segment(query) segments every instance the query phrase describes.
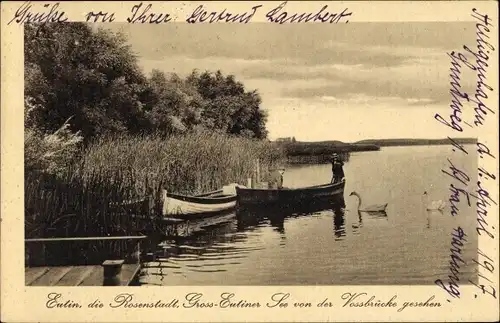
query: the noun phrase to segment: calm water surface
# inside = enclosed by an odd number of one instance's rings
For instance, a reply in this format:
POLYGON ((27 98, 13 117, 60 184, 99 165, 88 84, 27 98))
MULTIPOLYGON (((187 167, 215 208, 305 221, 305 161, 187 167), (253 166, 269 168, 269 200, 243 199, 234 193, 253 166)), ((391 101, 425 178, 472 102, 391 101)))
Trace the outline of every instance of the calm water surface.
MULTIPOLYGON (((433 284, 435 279, 447 280, 449 273, 451 231, 460 225, 468 236, 463 252, 467 265, 461 266, 461 281, 465 282, 472 277, 476 267, 471 259, 476 259, 477 243, 475 208, 470 208, 464 203, 459 203, 460 214, 455 217, 451 217, 449 203, 443 212, 426 212, 426 204, 432 200, 449 200, 449 183, 457 183, 440 171, 449 167, 447 157, 451 158, 455 166, 467 172, 474 183, 477 176, 477 161, 473 146, 469 146, 469 156, 452 152, 450 146, 392 147, 376 152, 353 153, 346 165, 345 214, 329 209, 308 214, 287 214, 285 218, 263 211, 256 215, 234 214, 221 218, 220 222, 188 237, 164 242, 157 249, 158 260, 150 263, 141 279, 141 284, 164 285, 267 285, 428 284, 433 284), (353 190, 361 195, 364 205, 388 203, 387 216, 375 216, 357 212, 358 198, 348 195, 353 190), (422 195, 425 190, 429 193, 429 201, 422 195)), ((288 168, 285 174, 284 185, 288 187, 299 187, 325 183, 331 179, 330 165, 308 165, 288 168)))

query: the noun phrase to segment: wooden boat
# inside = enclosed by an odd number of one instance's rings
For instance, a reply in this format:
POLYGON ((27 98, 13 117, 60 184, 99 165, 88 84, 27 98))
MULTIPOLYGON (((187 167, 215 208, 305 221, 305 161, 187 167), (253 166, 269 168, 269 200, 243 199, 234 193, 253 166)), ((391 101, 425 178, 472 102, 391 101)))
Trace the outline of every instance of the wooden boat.
POLYGON ((266 206, 293 207, 299 205, 307 205, 323 201, 326 199, 331 199, 343 196, 345 181, 341 181, 341 182, 333 184, 330 183, 326 184, 301 188, 266 189, 253 189, 236 187, 238 206, 244 207, 259 206, 266 206))
POLYGON ((188 219, 215 215, 225 211, 229 211, 235 208, 237 203, 236 199, 237 199, 236 193, 225 192, 223 188, 215 191, 193 196, 189 196, 170 193, 163 189, 163 208, 162 212, 164 217, 171 217, 183 219, 188 219))

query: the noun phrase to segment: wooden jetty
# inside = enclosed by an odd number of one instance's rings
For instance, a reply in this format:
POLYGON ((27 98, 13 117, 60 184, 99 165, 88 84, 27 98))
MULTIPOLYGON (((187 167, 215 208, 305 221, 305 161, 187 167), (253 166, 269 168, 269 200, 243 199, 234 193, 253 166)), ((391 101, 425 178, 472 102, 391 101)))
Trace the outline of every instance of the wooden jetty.
MULTIPOLYGON (((100 264, 74 265, 52 265, 48 263, 45 265, 29 266, 29 253, 27 264, 25 268, 25 286, 130 286, 136 283, 141 270, 140 247, 140 241, 146 238, 146 236, 117 236, 112 237, 89 237, 55 238, 25 239, 26 245, 36 245, 35 252, 39 253, 37 257, 44 257, 47 244, 68 243, 89 243, 93 244, 105 242, 111 242, 132 241, 136 243, 135 257, 135 261, 127 262, 127 257, 111 257, 114 259, 106 259, 100 264)), ((97 249, 96 253, 100 253, 97 249)))
MULTIPOLYGON (((101 266, 64 266, 42 267, 29 267, 25 268, 25 286, 101 286, 106 285, 104 271, 105 265, 101 266)), ((121 273, 117 278, 119 283, 108 285, 115 286, 127 286, 132 285, 139 274, 141 269, 141 264, 123 264, 121 268, 121 273)), ((110 282, 115 280, 109 279, 110 282)))

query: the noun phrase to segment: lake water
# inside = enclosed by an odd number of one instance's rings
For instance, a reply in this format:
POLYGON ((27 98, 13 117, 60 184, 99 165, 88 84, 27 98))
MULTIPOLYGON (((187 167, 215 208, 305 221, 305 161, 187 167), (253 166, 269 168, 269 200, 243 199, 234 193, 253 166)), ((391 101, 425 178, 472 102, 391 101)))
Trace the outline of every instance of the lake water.
MULTIPOLYGON (((470 208, 463 201, 458 204, 459 214, 451 217, 449 203, 442 213, 425 211, 428 202, 434 200, 448 200, 450 196, 449 185, 459 186, 458 182, 440 171, 449 167, 448 157, 457 168, 465 171, 475 184, 477 176, 477 157, 473 146, 466 146, 470 155, 452 151, 451 146, 384 147, 381 151, 353 153, 344 167, 347 181, 345 191, 346 214, 337 214, 331 209, 283 218, 270 216, 263 211, 255 217, 235 214, 225 216, 221 222, 193 235, 174 241, 165 241, 157 250, 158 261, 150 263, 141 279, 141 284, 164 285, 283 285, 416 284, 433 284, 436 279, 448 280, 452 229, 460 226, 468 236, 462 254, 467 265, 460 264, 460 282, 466 282, 473 277, 477 267, 472 260, 477 258, 477 244, 475 202, 470 208), (388 203, 387 216, 376 216, 357 212, 357 198, 348 194, 354 190, 362 197, 363 205, 388 203), (429 201, 422 194, 428 191, 429 201)), ((288 168, 284 177, 285 187, 301 187, 329 182, 331 175, 330 165, 305 165, 288 168)))

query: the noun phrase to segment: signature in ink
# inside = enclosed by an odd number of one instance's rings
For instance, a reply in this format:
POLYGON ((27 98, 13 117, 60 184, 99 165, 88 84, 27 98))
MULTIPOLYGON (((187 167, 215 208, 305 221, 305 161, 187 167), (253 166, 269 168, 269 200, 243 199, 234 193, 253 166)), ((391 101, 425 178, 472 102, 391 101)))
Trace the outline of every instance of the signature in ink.
POLYGON ((283 10, 287 3, 286 1, 275 8, 269 11, 266 15, 266 17, 269 22, 281 24, 288 23, 296 23, 309 22, 334 23, 336 24, 340 22, 345 19, 345 23, 348 23, 347 17, 351 16, 353 12, 348 12, 348 9, 346 7, 341 13, 334 13, 325 11, 328 7, 328 5, 323 6, 318 12, 314 13, 296 13, 290 14, 286 11, 283 10))
POLYGON ((448 276, 448 280, 446 284, 440 279, 438 279, 434 283, 446 291, 450 295, 454 298, 460 298, 460 292, 459 287, 460 277, 459 279, 460 271, 460 264, 464 265, 465 263, 461 256, 464 244, 462 243, 468 241, 465 239, 466 235, 461 227, 456 227, 458 228, 453 229, 452 235, 451 250, 449 266, 450 275, 448 276))
POLYGON ((65 16, 65 12, 57 10, 59 7, 60 3, 58 2, 52 5, 48 4, 43 5, 44 8, 50 8, 49 12, 40 12, 32 10, 32 6, 30 1, 26 1, 17 9, 15 14, 13 18, 9 21, 7 25, 10 25, 13 21, 19 24, 30 23, 36 23, 59 22, 65 22, 69 19, 65 16))
POLYGON ((237 23, 248 23, 252 19, 256 12, 258 8, 262 7, 262 5, 257 5, 251 8, 251 11, 243 13, 237 14, 227 12, 225 8, 220 12, 216 12, 214 11, 209 13, 208 11, 204 9, 203 5, 199 5, 193 12, 186 20, 186 22, 191 24, 208 22, 209 23, 223 22, 230 23, 230 22, 237 23))

